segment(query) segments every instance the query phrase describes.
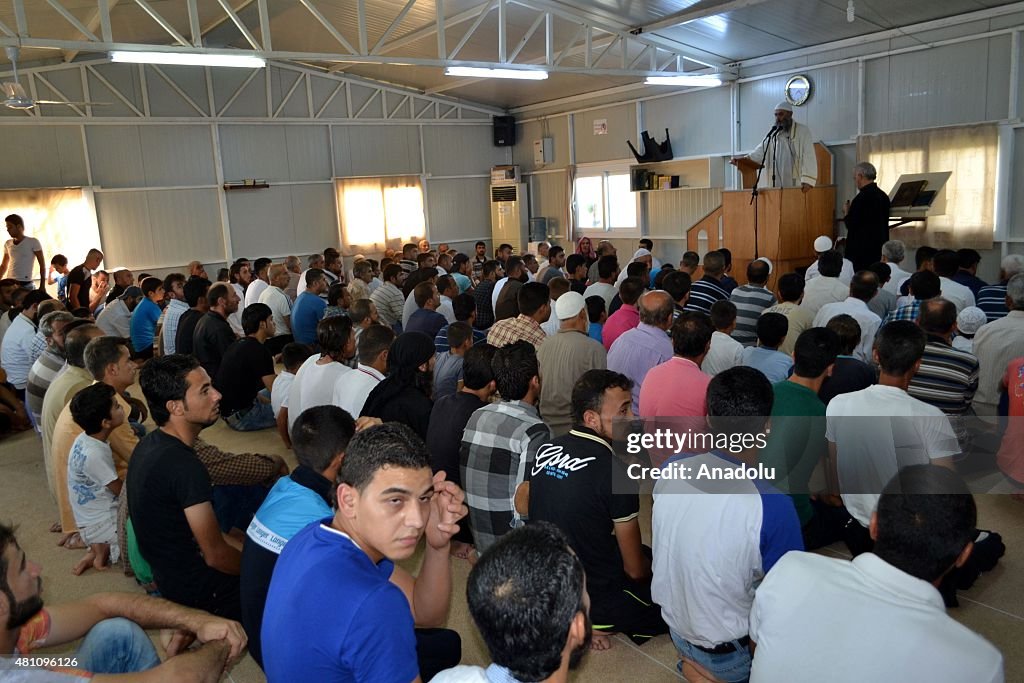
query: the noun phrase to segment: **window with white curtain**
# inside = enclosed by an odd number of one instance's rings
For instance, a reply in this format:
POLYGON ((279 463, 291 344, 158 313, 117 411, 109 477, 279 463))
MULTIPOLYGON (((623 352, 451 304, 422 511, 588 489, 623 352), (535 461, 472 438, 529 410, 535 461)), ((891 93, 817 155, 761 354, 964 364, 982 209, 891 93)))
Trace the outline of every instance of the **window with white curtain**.
POLYGON ((419 176, 390 176, 374 178, 344 178, 336 180, 340 221, 341 243, 346 250, 383 251, 384 247, 406 242, 425 235, 425 225, 422 184, 419 176))
POLYGON ((577 230, 593 231, 636 230, 637 226, 637 194, 630 191, 630 179, 628 166, 607 168, 579 168, 573 185, 577 230))
POLYGON ((998 127, 994 125, 980 125, 863 136, 858 139, 858 158, 872 163, 877 168, 879 185, 884 189, 891 188, 902 174, 952 171, 951 176, 945 186, 945 214, 928 218, 926 227, 902 228, 892 233, 913 247, 927 245, 939 248, 960 248, 991 249, 995 226, 996 189, 999 145, 998 127))

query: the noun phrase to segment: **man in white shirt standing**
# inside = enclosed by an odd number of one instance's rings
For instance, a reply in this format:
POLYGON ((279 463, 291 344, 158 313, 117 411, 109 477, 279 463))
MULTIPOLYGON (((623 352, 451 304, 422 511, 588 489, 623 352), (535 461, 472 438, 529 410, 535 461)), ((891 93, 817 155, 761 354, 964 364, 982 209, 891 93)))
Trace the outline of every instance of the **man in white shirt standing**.
POLYGON ((794 122, 792 105, 787 101, 782 101, 775 106, 774 113, 775 126, 770 134, 746 157, 736 158, 731 162, 735 165, 748 165, 752 162, 755 167, 763 167, 760 186, 782 188, 800 187, 805 193, 816 184, 818 173, 812 133, 806 125, 794 122))
POLYGON ((843 283, 840 277, 842 265, 842 258, 840 254, 832 249, 819 255, 818 264, 820 275, 806 282, 801 306, 811 314, 816 315, 825 304, 844 301, 849 292, 849 282, 843 283))
POLYGON ((758 588, 750 615, 750 636, 756 647, 750 678, 752 683, 782 681, 797 683, 827 680, 834 683, 859 683, 863 681, 968 681, 980 683, 1003 683, 1003 657, 993 645, 947 614, 938 587, 946 575, 965 564, 972 552, 978 509, 965 483, 952 471, 932 465, 913 465, 902 470, 885 486, 870 522, 870 533, 875 542, 873 552, 859 555, 851 561, 802 552, 790 552, 779 561, 758 588), (914 643, 942 643, 928 649, 928 656, 918 656, 914 643))
POLYGON ((25 236, 25 229, 23 219, 17 214, 9 214, 5 219, 7 231, 12 238, 5 242, 3 258, 0 262, 0 278, 6 277, 16 280, 21 287, 31 289, 35 288, 35 282, 33 278, 33 272, 35 261, 39 263, 39 289, 45 289, 46 268, 42 246, 38 239, 25 236))
MULTIPOLYGON (((277 264, 270 267, 269 275, 270 282, 260 295, 259 302, 268 305, 272 310, 276 331, 275 335, 265 342, 267 350, 273 355, 279 354, 285 345, 294 340, 291 331, 291 304, 283 289, 287 286, 291 276, 283 264, 277 264)), ((254 286, 255 282, 250 287, 254 286)))
POLYGON ((877 295, 879 285, 877 276, 871 271, 860 271, 855 276, 849 287, 849 295, 844 301, 825 304, 818 312, 813 321, 813 327, 825 327, 829 321, 837 315, 848 314, 857 321, 861 329, 861 340, 853 354, 857 359, 870 364, 872 357, 872 348, 876 334, 881 324, 881 318, 868 307, 868 302, 877 295))

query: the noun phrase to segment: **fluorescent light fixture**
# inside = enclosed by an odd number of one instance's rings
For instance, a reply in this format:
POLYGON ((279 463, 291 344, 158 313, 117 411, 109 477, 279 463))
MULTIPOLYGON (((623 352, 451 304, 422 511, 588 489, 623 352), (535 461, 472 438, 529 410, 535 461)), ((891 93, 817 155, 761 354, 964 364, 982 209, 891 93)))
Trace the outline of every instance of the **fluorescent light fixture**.
POLYGON ((645 84, 650 85, 670 85, 686 87, 713 87, 722 85, 723 81, 718 75, 679 75, 677 76, 653 76, 649 77, 645 80, 645 84))
POLYGON ((532 80, 544 80, 548 78, 548 73, 540 70, 501 69, 478 67, 467 67, 453 66, 446 69, 445 74, 449 76, 454 76, 488 78, 498 78, 532 80))
POLYGON ((223 67, 262 68, 266 67, 266 60, 262 58, 242 55, 227 55, 174 52, 122 51, 112 51, 110 55, 111 60, 115 62, 153 64, 204 66, 223 67))

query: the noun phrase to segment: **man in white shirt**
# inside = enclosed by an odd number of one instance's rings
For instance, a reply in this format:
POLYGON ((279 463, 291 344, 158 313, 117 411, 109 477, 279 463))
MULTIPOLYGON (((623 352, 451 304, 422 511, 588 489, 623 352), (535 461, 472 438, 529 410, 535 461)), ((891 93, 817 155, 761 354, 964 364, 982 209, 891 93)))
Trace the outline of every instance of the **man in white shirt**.
POLYGON ((805 192, 816 184, 818 173, 812 133, 807 126, 793 121, 793 106, 786 100, 777 104, 774 110, 775 126, 770 134, 746 157, 732 160, 733 165, 753 163, 754 167, 764 167, 761 176, 761 187, 787 188, 800 187, 805 192))
POLYGON ((941 288, 941 296, 955 304, 958 313, 968 307, 975 306, 976 302, 973 292, 968 287, 952 280, 959 269, 959 255, 955 250, 943 249, 934 254, 933 265, 936 274, 940 276, 941 288))
POLYGON ((46 268, 42 246, 38 239, 25 236, 25 229, 23 219, 17 214, 9 214, 5 219, 7 230, 11 238, 5 242, 3 257, 0 263, 0 278, 6 277, 16 280, 21 287, 28 288, 35 288, 33 273, 35 262, 39 263, 39 289, 45 289, 46 268))
POLYGON ((584 299, 594 296, 600 296, 605 300, 607 312, 610 307, 612 301, 618 292, 613 283, 618 279, 620 272, 616 255, 612 254, 601 257, 596 263, 599 280, 587 287, 583 294, 584 299))
POLYGON ((342 374, 337 380, 334 387, 332 403, 346 411, 354 418, 359 418, 368 394, 385 378, 390 347, 396 336, 392 329, 381 325, 372 325, 364 330, 357 341, 357 355, 359 363, 354 371, 342 374))
MULTIPOLYGON (((681 671, 689 681, 746 681, 751 661, 748 620, 756 586, 782 556, 792 550, 804 550, 800 525, 791 498, 779 494, 766 479, 746 476, 728 481, 693 478, 661 478, 655 483, 652 521, 653 575, 651 597, 660 607, 682 662, 681 671)), ((711 380, 707 392, 708 430, 731 443, 742 433, 747 437, 762 434, 767 429, 773 398, 772 386, 761 372, 744 366, 725 371, 711 380)), ((669 462, 697 474, 706 466, 711 471, 738 473, 758 464, 757 439, 749 440, 753 447, 734 452, 685 453, 669 462)))
POLYGON ((317 342, 320 348, 320 354, 314 354, 307 359, 296 373, 289 391, 288 406, 288 431, 303 411, 311 407, 332 404, 337 381, 346 373, 355 372, 344 363, 354 355, 355 345, 351 319, 346 316, 333 316, 319 321, 317 328, 317 342))
POLYGON ((711 377, 731 368, 742 365, 744 346, 731 336, 735 328, 738 312, 735 304, 728 300, 723 300, 714 303, 711 307, 711 322, 715 329, 708 352, 701 364, 701 370, 706 374, 711 377))
POLYGON ((253 263, 252 269, 253 277, 252 281, 246 289, 245 293, 243 309, 254 303, 260 302, 260 297, 270 284, 269 270, 272 264, 272 260, 268 258, 258 258, 253 263))
POLYGON ((842 266, 842 257, 838 252, 831 250, 821 254, 818 260, 819 276, 807 281, 805 285, 804 294, 801 306, 810 313, 815 316, 824 304, 845 301, 849 292, 849 280, 845 283, 839 278, 842 266))
POLYGON ((440 295, 440 304, 437 309, 437 312, 443 315, 449 324, 456 322, 452 301, 453 297, 457 296, 459 292, 457 284, 452 276, 445 274, 438 278, 437 283, 437 288, 440 295))
MULTIPOLYGON (((834 245, 833 241, 830 237, 823 235, 816 238, 814 242, 814 250, 819 258, 824 252, 832 250, 834 245)), ((852 263, 849 259, 843 258, 842 263, 842 268, 838 277, 845 285, 849 284, 855 272, 852 263)), ((805 275, 805 281, 810 281, 820 275, 818 262, 817 260, 807 268, 805 275)))
MULTIPOLYGON (((300 283, 301 267, 301 263, 299 257, 292 255, 285 259, 284 264, 289 273, 289 284, 284 290, 290 301, 294 302, 298 295, 298 287, 300 283)), ((305 281, 301 281, 303 285, 305 281)))
POLYGON ((276 334, 265 342, 267 349, 275 356, 280 353, 284 346, 294 340, 291 331, 291 304, 283 289, 288 283, 290 276, 284 265, 277 264, 270 267, 270 284, 265 288, 260 296, 259 303, 265 303, 272 311, 276 334))
POLYGON ((886 485, 870 522, 870 533, 875 542, 873 552, 861 554, 851 561, 802 552, 789 552, 775 566, 758 588, 750 615, 750 636, 756 647, 750 679, 752 683, 829 681, 833 683, 860 683, 866 681, 970 681, 980 683, 1003 683, 1003 655, 990 643, 948 615, 938 588, 944 576, 964 565, 972 551, 978 512, 967 486, 954 472, 928 464, 906 467, 886 485), (942 644, 928 649, 923 657, 916 643, 942 644))
POLYGON ((127 288, 117 299, 106 305, 96 320, 96 325, 108 336, 130 337, 131 314, 144 297, 141 288, 133 285, 127 288))
POLYGON ((873 356, 880 369, 879 383, 859 391, 838 395, 828 403, 826 415, 826 438, 828 442, 830 481, 837 485, 844 504, 861 528, 847 528, 847 544, 855 555, 870 545, 867 535, 870 521, 882 489, 899 470, 908 465, 931 463, 953 469, 953 457, 960 452, 958 441, 948 419, 941 410, 909 395, 906 390, 921 364, 927 340, 924 331, 915 323, 900 319, 881 328, 876 338, 873 356))
POLYGON ((179 322, 182 315, 190 309, 185 300, 184 287, 186 279, 182 273, 173 273, 164 278, 164 288, 165 294, 168 298, 168 302, 163 312, 163 319, 161 331, 163 355, 171 355, 176 353, 176 338, 179 322))
POLYGON ((881 318, 868 307, 868 303, 878 292, 878 278, 873 271, 859 271, 850 284, 849 295, 844 301, 825 304, 818 312, 813 321, 813 327, 825 327, 829 321, 837 315, 848 314, 857 321, 861 329, 861 340, 853 354, 857 359, 869 364, 872 359, 872 348, 876 334, 881 324, 881 318))
POLYGON ((31 350, 36 332, 36 313, 40 303, 51 298, 43 289, 30 291, 23 300, 21 313, 13 320, 4 337, 0 350, 0 365, 7 374, 7 382, 13 386, 19 399, 24 401, 29 372, 34 361, 31 350))
POLYGON ((902 282, 910 277, 911 273, 904 270, 901 266, 905 259, 905 244, 899 240, 890 240, 883 244, 881 254, 881 261, 889 265, 890 271, 890 280, 885 284, 884 289, 897 297, 900 295, 899 287, 902 282))

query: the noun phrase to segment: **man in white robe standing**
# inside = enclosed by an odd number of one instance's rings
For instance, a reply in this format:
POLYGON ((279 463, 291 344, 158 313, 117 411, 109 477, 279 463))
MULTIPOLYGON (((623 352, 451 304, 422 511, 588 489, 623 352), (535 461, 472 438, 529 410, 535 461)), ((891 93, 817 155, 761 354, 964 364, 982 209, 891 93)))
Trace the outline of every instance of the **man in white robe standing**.
POLYGON ((816 185, 817 177, 817 165, 812 134, 808 127, 793 120, 792 106, 788 102, 784 101, 776 105, 774 113, 776 127, 773 133, 760 143, 748 156, 732 159, 733 165, 742 165, 745 160, 753 163, 755 167, 760 167, 763 159, 764 166, 759 183, 761 187, 785 188, 800 187, 805 193, 816 185))

